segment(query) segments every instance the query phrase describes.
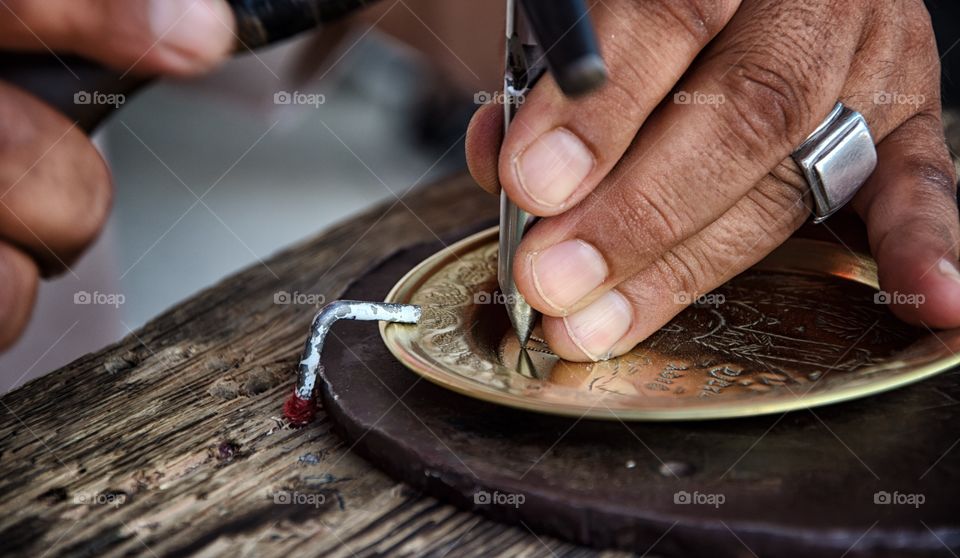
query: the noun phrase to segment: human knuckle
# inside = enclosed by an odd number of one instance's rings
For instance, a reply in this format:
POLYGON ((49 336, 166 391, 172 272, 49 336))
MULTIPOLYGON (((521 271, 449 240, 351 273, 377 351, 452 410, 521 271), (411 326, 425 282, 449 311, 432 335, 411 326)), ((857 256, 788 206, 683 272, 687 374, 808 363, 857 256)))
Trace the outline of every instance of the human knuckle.
POLYGON ((635 254, 650 254, 673 246, 683 238, 683 217, 666 202, 664 197, 639 188, 625 188, 619 193, 616 202, 610 205, 610 210, 619 230, 623 233, 623 239, 635 254))
POLYGON ((56 197, 45 204, 47 211, 41 215, 34 215, 35 219, 44 220, 41 229, 49 245, 64 259, 72 259, 84 248, 91 244, 99 234, 107 218, 112 202, 112 186, 108 171, 93 147, 89 145, 78 145, 50 157, 44 164, 50 167, 34 178, 34 182, 48 182, 39 186, 45 190, 47 196, 56 197), (68 172, 70 188, 59 188, 50 181, 66 183, 68 172))
POLYGON ((800 142, 808 131, 809 95, 797 70, 790 68, 784 57, 780 56, 759 57, 747 56, 734 63, 733 67, 722 78, 722 86, 725 92, 725 104, 731 110, 719 111, 724 118, 724 123, 736 137, 752 148, 766 150, 772 144, 782 143, 792 145, 800 142))
POLYGON ((612 114, 616 114, 628 121, 634 121, 651 110, 651 102, 642 92, 642 88, 637 85, 651 82, 650 78, 642 63, 635 60, 628 60, 623 63, 624 70, 614 79, 609 80, 605 89, 605 100, 608 105, 606 109, 612 114))
POLYGON ((664 281, 673 292, 688 293, 688 300, 699 293, 706 280, 705 262, 700 258, 696 257, 691 251, 679 247, 664 254, 657 263, 658 270, 664 281))
POLYGON ((806 191, 794 184, 778 179, 772 175, 763 179, 747 194, 746 199, 748 203, 745 207, 749 214, 748 218, 753 225, 760 228, 765 236, 779 238, 791 233, 805 221, 808 210, 803 200, 806 195, 806 191))
POLYGON ((725 242, 722 238, 706 251, 701 243, 683 244, 679 245, 672 251, 678 261, 682 262, 684 267, 688 272, 697 290, 703 290, 713 283, 718 278, 722 278, 730 269, 730 264, 742 255, 742 249, 734 242, 725 242))
POLYGON ((0 96, 5 102, 0 103, 0 122, 4 123, 0 137, 0 181, 8 182, 2 210, 13 218, 6 221, 4 229, 8 234, 16 235, 19 242, 45 252, 53 251, 58 257, 68 258, 93 240, 104 223, 111 204, 112 190, 109 173, 103 160, 93 144, 69 121, 23 93, 0 86, 0 96))
POLYGON ((953 165, 943 164, 928 160, 920 159, 911 159, 906 162, 908 174, 918 178, 919 188, 914 190, 914 195, 939 204, 946 202, 955 204, 957 185, 956 173, 953 165))
POLYGON ((725 15, 729 2, 712 0, 661 0, 660 4, 664 14, 669 20, 672 28, 679 29, 686 33, 695 44, 701 45, 705 44, 720 31, 726 19, 725 15))
POLYGON ((768 175, 757 184, 757 189, 764 195, 769 197, 776 207, 781 209, 798 204, 809 193, 809 186, 800 168, 790 157, 782 161, 770 171, 768 175))

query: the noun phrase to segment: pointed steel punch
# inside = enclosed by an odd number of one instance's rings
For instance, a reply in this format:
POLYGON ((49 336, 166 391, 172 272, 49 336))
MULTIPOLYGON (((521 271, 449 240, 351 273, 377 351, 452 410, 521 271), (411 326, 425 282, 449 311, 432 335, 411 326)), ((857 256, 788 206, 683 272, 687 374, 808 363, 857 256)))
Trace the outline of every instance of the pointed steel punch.
MULTIPOLYGON (((606 69, 598 50, 585 3, 581 0, 522 0, 506 0, 506 40, 503 105, 504 109, 504 136, 531 89, 548 67, 561 90, 568 96, 582 95, 596 89, 606 80, 606 69)), ((498 264, 498 282, 508 316, 522 347, 526 347, 536 323, 537 315, 517 289, 513 274, 513 266, 518 247, 527 229, 534 220, 532 216, 517 206, 503 189, 500 195, 500 222, 498 264)))

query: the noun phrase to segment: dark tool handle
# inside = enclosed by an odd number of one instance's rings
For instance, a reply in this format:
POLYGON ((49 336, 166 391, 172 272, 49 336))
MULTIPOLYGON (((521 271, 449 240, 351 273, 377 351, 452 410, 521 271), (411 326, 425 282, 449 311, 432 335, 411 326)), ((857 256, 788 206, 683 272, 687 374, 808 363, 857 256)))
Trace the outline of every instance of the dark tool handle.
POLYGON ((521 4, 536 38, 545 52, 549 70, 564 94, 572 97, 586 94, 603 84, 606 78, 606 67, 600 54, 590 17, 584 0, 521 0, 521 4))
MULTIPOLYGON (((116 95, 130 96, 151 79, 123 73, 80 58, 64 56, 59 58, 47 53, 4 53, 0 58, 0 80, 22 88, 61 111, 88 132, 96 128, 118 106, 101 102, 84 103, 83 93, 96 93, 101 96, 116 95)), ((371 4, 373 0, 227 0, 234 12, 237 22, 238 50, 253 49, 279 41, 339 18, 358 8, 371 4)))

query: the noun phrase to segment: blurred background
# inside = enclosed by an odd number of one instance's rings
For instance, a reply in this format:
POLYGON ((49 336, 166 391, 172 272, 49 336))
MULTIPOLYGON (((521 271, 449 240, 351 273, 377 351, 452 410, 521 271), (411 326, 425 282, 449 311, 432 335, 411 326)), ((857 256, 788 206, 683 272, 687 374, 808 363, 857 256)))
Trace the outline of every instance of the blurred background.
POLYGON ((285 246, 315 234, 362 211, 465 168, 463 134, 475 108, 473 94, 499 88, 501 10, 483 10, 459 0, 451 3, 421 2, 384 3, 341 26, 250 54, 240 55, 210 75, 188 81, 162 80, 131 97, 94 136, 114 175, 114 206, 107 228, 93 248, 62 277, 42 283, 32 321, 22 339, 0 358, 0 394, 124 337, 169 307, 248 265, 259 265, 285 246), (485 16, 493 28, 484 36, 467 37, 455 31, 457 17, 481 34, 485 16))

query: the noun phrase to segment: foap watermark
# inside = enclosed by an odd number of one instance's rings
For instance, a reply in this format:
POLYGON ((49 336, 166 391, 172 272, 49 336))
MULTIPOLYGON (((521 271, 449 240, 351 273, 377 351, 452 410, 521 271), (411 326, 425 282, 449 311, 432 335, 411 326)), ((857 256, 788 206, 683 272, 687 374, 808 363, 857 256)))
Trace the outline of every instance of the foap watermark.
POLYGON ((897 491, 891 492, 883 491, 879 491, 874 494, 874 504, 879 505, 909 505, 918 508, 925 503, 925 495, 920 493, 901 493, 897 491))
POLYGON ((290 92, 286 91, 279 91, 274 94, 274 105, 295 105, 312 106, 316 108, 325 103, 326 99, 324 94, 316 93, 304 93, 297 91, 290 92))
POLYGON ((273 503, 280 505, 308 505, 316 507, 322 506, 326 501, 326 496, 321 493, 306 493, 295 491, 277 491, 272 493, 273 503))
POLYGON ((922 94, 908 94, 897 92, 878 91, 874 93, 873 100, 874 104, 881 105, 908 105, 917 108, 925 103, 926 97, 922 94))
POLYGON ((127 497, 127 493, 116 491, 118 492, 81 492, 74 495, 73 500, 74 504, 81 505, 105 505, 112 506, 116 508, 126 503, 127 497))
POLYGON ((479 291, 474 294, 474 304, 498 304, 503 305, 514 304, 519 299, 519 295, 508 295, 498 291, 491 292, 479 291))
POLYGON ((276 291, 273 296, 274 304, 283 305, 295 305, 320 306, 325 304, 325 295, 314 293, 302 293, 298 291, 291 292, 283 291, 276 291))
POLYGON ((79 91, 74 94, 74 104, 79 105, 102 105, 111 106, 118 108, 126 102, 126 95, 117 93, 102 93, 98 91, 89 92, 87 91, 79 91))
POLYGON ((914 306, 916 308, 925 303, 925 296, 921 293, 901 293, 896 291, 892 292, 883 291, 881 290, 874 294, 874 303, 877 304, 890 305, 890 304, 914 306))
POLYGON ((676 304, 687 305, 691 305, 697 307, 718 307, 725 303, 725 296, 721 293, 709 293, 705 294, 682 292, 674 293, 674 300, 676 304))
POLYGON ((104 305, 113 306, 117 308, 125 303, 125 295, 121 293, 102 293, 98 291, 91 292, 85 291, 78 291, 74 293, 73 300, 74 304, 81 305, 104 305))
POLYGON ((720 105, 725 103, 725 96, 721 93, 709 93, 698 91, 692 91, 690 92, 681 90, 674 94, 674 101, 676 104, 689 105, 720 105))
MULTIPOLYGON (((502 105, 507 103, 508 97, 501 91, 495 91, 491 92, 485 91, 479 91, 474 94, 474 101, 476 105, 497 104, 502 105)), ((513 97, 517 105, 522 105, 525 101, 525 96, 521 94, 513 97)))
POLYGON ((674 493, 674 504, 681 505, 706 505, 718 508, 725 503, 725 495, 718 493, 702 493, 696 490, 692 493, 682 490, 674 493))
POLYGON ((502 493, 498 491, 490 492, 481 490, 474 493, 474 501, 475 505, 508 505, 517 508, 525 502, 525 495, 514 493, 502 493))

